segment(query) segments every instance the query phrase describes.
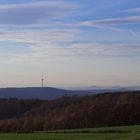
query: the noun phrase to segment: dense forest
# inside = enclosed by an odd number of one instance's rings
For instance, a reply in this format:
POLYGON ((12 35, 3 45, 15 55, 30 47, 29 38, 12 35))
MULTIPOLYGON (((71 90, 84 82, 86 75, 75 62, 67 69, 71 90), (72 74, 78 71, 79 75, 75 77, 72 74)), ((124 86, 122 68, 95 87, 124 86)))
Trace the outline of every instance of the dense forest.
POLYGON ((69 97, 64 95, 62 98, 49 101, 45 100, 40 100, 34 99, 30 100, 8 99, 0 99, 0 132, 28 132, 41 131, 59 129, 80 128, 95 127, 104 126, 127 125, 136 124, 140 124, 140 91, 135 92, 125 92, 111 93, 99 94, 91 96, 73 96, 69 97))

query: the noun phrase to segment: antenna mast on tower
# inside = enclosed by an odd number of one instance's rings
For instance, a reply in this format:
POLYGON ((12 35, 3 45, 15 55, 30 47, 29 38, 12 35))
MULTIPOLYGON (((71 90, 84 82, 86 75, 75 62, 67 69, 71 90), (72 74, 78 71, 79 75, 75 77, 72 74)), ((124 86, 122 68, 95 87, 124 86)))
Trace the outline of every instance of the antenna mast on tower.
POLYGON ((42 75, 41 80, 41 85, 43 89, 44 86, 44 79, 42 75))

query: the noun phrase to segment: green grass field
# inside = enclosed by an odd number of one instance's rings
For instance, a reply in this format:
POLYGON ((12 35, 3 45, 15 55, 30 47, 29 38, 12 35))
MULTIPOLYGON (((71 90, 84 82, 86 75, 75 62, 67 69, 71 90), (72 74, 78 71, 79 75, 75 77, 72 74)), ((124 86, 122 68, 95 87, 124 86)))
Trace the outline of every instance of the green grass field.
POLYGON ((86 129, 66 130, 57 131, 39 132, 31 134, 0 134, 0 140, 140 140, 140 126, 138 125, 134 125, 136 126, 131 126, 113 127, 96 128, 86 129))

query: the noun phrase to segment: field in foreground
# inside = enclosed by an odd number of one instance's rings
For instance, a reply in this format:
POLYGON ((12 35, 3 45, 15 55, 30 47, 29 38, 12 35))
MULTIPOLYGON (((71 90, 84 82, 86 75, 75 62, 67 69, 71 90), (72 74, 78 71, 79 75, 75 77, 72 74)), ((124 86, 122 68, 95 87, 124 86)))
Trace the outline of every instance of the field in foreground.
POLYGON ((0 134, 0 140, 140 140, 140 126, 138 125, 134 125, 136 126, 129 126, 115 127, 97 128, 85 129, 67 130, 55 131, 43 132, 39 132, 31 134, 0 134))

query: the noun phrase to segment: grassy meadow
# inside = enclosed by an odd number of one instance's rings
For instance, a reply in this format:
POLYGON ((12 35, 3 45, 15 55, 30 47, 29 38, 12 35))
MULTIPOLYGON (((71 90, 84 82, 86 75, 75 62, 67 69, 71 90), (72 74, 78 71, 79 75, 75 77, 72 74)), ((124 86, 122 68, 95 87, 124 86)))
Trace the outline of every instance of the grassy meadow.
POLYGON ((136 126, 130 126, 112 127, 95 128, 85 129, 65 130, 56 131, 38 132, 30 134, 13 134, 15 133, 7 134, 0 134, 0 140, 140 140, 140 126, 138 125, 134 125, 136 126))

